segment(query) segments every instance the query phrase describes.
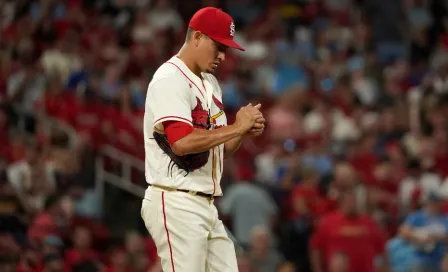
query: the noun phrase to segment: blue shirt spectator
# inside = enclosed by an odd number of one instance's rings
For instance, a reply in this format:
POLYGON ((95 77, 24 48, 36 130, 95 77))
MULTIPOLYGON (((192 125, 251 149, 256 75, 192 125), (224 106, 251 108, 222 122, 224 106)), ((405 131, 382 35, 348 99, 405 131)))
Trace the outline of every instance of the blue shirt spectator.
POLYGON ((416 248, 410 243, 403 239, 399 237, 395 237, 389 241, 386 246, 386 250, 390 266, 391 272, 405 272, 410 271, 413 264, 416 252, 416 248))
POLYGON ((332 171, 333 165, 331 157, 324 154, 307 154, 303 156, 302 161, 303 165, 309 168, 310 168, 314 169, 320 173, 318 174, 324 175, 329 173, 332 171))
MULTIPOLYGON (((446 235, 448 231, 448 219, 445 215, 439 214, 431 214, 425 210, 421 210, 416 212, 412 214, 406 219, 405 224, 413 229, 417 234, 428 235, 446 235)), ((418 246, 415 254, 417 263, 426 267, 437 267, 440 263, 443 257, 444 253, 446 249, 446 245, 440 242, 436 242, 436 243, 423 246, 418 246)))

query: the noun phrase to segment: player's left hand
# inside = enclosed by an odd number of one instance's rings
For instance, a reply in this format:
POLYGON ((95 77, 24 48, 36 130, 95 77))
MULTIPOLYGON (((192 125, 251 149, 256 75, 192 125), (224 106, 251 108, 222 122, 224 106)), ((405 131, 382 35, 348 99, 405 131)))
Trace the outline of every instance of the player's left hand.
MULTIPOLYGON (((265 125, 265 121, 264 117, 259 117, 255 122, 253 126, 248 132, 247 134, 251 136, 260 136, 264 131, 265 125)), ((258 109, 262 108, 261 107, 261 104, 259 104, 254 107, 258 109)), ((251 105, 251 104, 252 103, 248 104, 251 105)))
POLYGON ((251 129, 250 129, 248 133, 251 136, 255 136, 253 137, 259 136, 264 132, 264 128, 253 128, 251 129))

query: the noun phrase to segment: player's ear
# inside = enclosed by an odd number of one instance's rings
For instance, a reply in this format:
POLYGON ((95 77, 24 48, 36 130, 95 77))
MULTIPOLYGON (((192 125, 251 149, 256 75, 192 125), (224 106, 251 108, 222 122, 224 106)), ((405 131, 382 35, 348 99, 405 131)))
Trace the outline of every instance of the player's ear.
POLYGON ((199 31, 194 31, 193 35, 193 39, 194 45, 197 47, 198 46, 200 41, 204 34, 199 31))
POLYGON ((193 34, 193 38, 194 44, 197 48, 198 47, 201 41, 201 39, 208 37, 203 33, 199 31, 195 31, 193 34))

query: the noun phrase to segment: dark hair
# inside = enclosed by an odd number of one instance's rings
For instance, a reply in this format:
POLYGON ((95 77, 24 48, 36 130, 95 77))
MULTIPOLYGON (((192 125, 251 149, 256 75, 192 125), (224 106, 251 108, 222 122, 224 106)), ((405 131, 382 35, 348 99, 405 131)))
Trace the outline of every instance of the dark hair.
POLYGON ((407 163, 407 169, 410 170, 421 170, 421 163, 419 159, 415 158, 410 158, 407 163))
POLYGON ((63 131, 59 130, 57 130, 52 133, 50 141, 53 147, 62 148, 68 148, 70 144, 70 139, 68 134, 63 131))
POLYGON ((44 205, 44 209, 46 210, 50 209, 60 202, 60 200, 63 198, 59 195, 53 194, 55 195, 50 195, 46 200, 44 205))
POLYGON ((186 37, 185 42, 187 42, 191 39, 191 35, 192 36, 194 31, 196 30, 192 29, 194 28, 188 27, 186 34, 186 37))

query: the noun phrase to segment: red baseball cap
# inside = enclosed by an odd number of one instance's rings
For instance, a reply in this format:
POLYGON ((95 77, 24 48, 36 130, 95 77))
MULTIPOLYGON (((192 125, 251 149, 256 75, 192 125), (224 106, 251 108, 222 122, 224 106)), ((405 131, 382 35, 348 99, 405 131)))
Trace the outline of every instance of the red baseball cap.
POLYGON ((229 47, 245 51, 245 49, 234 41, 235 29, 235 25, 231 16, 220 9, 213 7, 205 7, 196 12, 191 19, 189 25, 193 30, 199 31, 205 34, 215 41, 229 47))

